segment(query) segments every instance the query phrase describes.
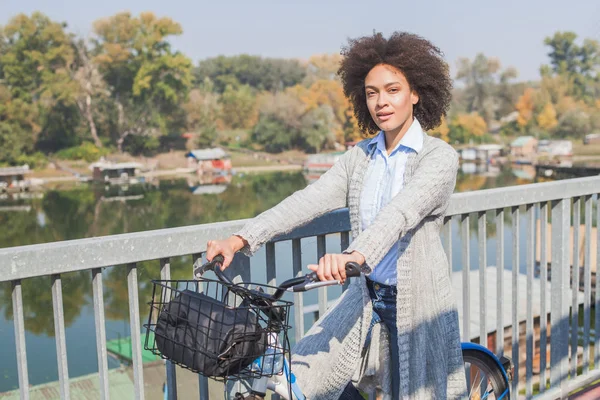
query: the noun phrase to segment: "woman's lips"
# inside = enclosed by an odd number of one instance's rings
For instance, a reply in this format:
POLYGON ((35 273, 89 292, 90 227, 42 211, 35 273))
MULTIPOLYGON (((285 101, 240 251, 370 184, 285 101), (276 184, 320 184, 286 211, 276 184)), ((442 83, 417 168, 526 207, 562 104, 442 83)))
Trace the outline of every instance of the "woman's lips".
POLYGON ((378 114, 377 116, 380 121, 386 121, 390 119, 393 115, 393 113, 388 113, 390 114, 378 114))

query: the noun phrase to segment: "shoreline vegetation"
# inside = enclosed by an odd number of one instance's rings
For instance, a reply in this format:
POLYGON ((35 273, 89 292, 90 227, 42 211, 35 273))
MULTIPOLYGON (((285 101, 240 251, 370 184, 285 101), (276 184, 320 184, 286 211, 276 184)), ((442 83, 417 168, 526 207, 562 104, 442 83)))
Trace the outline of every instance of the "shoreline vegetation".
MULTIPOLYGON (((184 34, 183 27, 173 19, 145 12, 135 15, 127 11, 100 18, 93 23, 89 39, 80 36, 65 23, 54 20, 40 12, 16 15, 0 28, 0 167, 28 165, 36 174, 50 176, 63 174, 46 170, 63 166, 66 171, 85 169, 76 160, 95 161, 103 157, 128 159, 158 160, 157 164, 148 166, 150 170, 173 170, 181 166, 166 164, 163 159, 177 151, 224 147, 241 160, 231 162, 238 167, 257 167, 302 164, 281 156, 289 152, 309 154, 343 150, 361 138, 361 133, 337 73, 342 56, 338 54, 315 54, 307 58, 272 58, 246 54, 213 57, 195 62, 172 46, 172 39, 184 34), (265 156, 246 160, 258 152, 265 156)), ((540 79, 524 81, 513 66, 503 64, 494 56, 481 53, 446 61, 455 66, 452 102, 448 114, 430 134, 457 146, 472 144, 507 144, 516 137, 531 136, 537 139, 567 139, 579 144, 588 135, 600 133, 600 41, 590 38, 578 38, 575 32, 540 32, 540 40, 548 50, 546 63, 540 66, 540 79)))
MULTIPOLYGON (((303 169, 303 165, 309 154, 295 150, 274 154, 263 152, 256 152, 227 149, 231 157, 233 173, 256 173, 276 171, 299 171, 303 169)), ((110 154, 105 157, 108 161, 117 162, 136 162, 142 164, 143 168, 139 175, 143 177, 165 177, 187 175, 196 173, 195 168, 189 168, 185 157, 186 151, 178 150, 158 154, 152 157, 136 156, 125 153, 110 154)), ((29 178, 40 179, 45 183, 75 181, 91 176, 91 171, 88 163, 82 160, 56 160, 51 162, 44 168, 32 169, 29 178)), ((574 164, 589 164, 600 165, 600 144, 584 145, 574 143, 572 160, 574 164)))

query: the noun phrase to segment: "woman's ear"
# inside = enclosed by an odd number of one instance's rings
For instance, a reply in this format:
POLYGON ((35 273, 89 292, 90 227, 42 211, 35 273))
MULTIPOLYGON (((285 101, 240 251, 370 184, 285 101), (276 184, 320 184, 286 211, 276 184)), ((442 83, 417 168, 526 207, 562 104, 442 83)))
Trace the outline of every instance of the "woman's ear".
POLYGON ((415 90, 411 91, 411 101, 413 105, 416 105, 419 101, 419 95, 418 95, 415 90))

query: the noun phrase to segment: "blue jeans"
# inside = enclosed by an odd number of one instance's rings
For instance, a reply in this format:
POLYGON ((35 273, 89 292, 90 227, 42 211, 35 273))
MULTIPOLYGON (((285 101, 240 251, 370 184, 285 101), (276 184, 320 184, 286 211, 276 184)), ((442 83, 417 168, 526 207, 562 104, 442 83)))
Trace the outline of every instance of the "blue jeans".
MULTIPOLYGON (((373 315, 365 346, 369 345, 373 326, 377 323, 384 323, 389 333, 390 351, 391 360, 390 364, 392 380, 392 398, 395 399, 399 398, 399 361, 398 334, 396 322, 396 298, 397 290, 395 286, 384 285, 367 279, 367 285, 372 303, 373 307, 373 315)), ((349 382, 339 400, 364 400, 357 389, 349 382)))

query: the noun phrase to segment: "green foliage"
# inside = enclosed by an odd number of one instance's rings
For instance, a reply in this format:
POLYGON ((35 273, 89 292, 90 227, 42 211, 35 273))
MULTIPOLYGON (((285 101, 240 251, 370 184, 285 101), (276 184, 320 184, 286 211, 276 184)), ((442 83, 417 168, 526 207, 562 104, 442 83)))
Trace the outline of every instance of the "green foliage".
POLYGON ((42 110, 40 121, 42 125, 42 129, 40 133, 37 137, 36 148, 47 153, 55 152, 61 149, 72 147, 80 144, 83 140, 84 132, 80 114, 76 106, 72 104, 68 105, 62 102, 56 104, 50 108, 42 110))
POLYGON ((32 169, 41 169, 45 168, 48 162, 47 156, 40 152, 36 152, 32 154, 22 154, 17 157, 15 161, 17 165, 22 165, 26 164, 32 169))
POLYGON ((156 154, 160 148, 160 138, 156 136, 147 136, 131 135, 126 138, 123 145, 123 150, 133 155, 138 155, 151 156, 156 154))
POLYGON ((209 123, 202 126, 198 132, 198 137, 196 141, 196 145, 197 145, 199 149, 210 148, 214 146, 218 136, 218 133, 216 127, 213 123, 209 123))
POLYGON ((250 128, 255 125, 257 112, 256 102, 256 98, 252 92, 252 89, 247 85, 242 85, 236 88, 230 85, 228 85, 219 100, 221 107, 221 119, 230 129, 239 129, 250 128))
POLYGON ((16 164, 19 156, 25 153, 28 149, 27 133, 25 132, 19 127, 7 121, 0 121, 0 163, 16 164))
POLYGON ((56 157, 60 159, 69 160, 83 160, 88 162, 92 162, 96 161, 101 157, 109 154, 110 150, 106 148, 98 148, 93 144, 89 142, 85 142, 80 145, 62 150, 56 153, 56 157))
MULTIPOLYGON (((181 131, 185 124, 185 116, 182 112, 181 107, 186 98, 192 82, 191 61, 181 53, 173 51, 167 37, 182 34, 181 26, 169 18, 157 18, 153 13, 145 12, 135 18, 127 11, 98 21, 94 24, 96 61, 105 80, 112 89, 111 97, 116 111, 113 115, 114 124, 118 133, 117 144, 120 151, 127 136, 157 136, 174 131, 181 131)), ((152 146, 157 142, 153 138, 143 142, 152 146)))
POLYGON ((0 79, 10 88, 13 98, 20 98, 28 102, 43 100, 47 102, 61 101, 68 102, 73 100, 72 96, 75 86, 67 71, 70 64, 73 60, 73 51, 70 44, 71 38, 64 30, 66 25, 51 21, 48 17, 36 11, 30 18, 22 13, 11 19, 7 25, 0 29, 0 79))
POLYGON ((519 75, 515 68, 511 67, 501 71, 500 61, 494 58, 489 58, 480 52, 472 61, 466 58, 459 59, 456 79, 463 82, 465 86, 461 94, 461 109, 468 113, 477 112, 487 123, 496 118, 500 118, 513 110, 516 97, 514 86, 510 81, 519 75))
POLYGON ((215 90, 219 93, 223 93, 229 84, 234 87, 241 85, 247 85, 257 90, 276 91, 301 83, 306 75, 306 69, 296 60, 264 58, 245 54, 231 57, 221 56, 201 61, 194 71, 195 81, 200 85, 207 77, 215 83, 215 90))
MULTIPOLYGON (((185 132, 195 132, 200 148, 217 144, 261 148, 273 152, 296 148, 311 153, 360 137, 350 105, 335 74, 342 58, 340 54, 311 56, 308 60, 266 58, 248 55, 220 56, 203 60, 194 68, 190 59, 172 47, 171 39, 183 33, 181 25, 172 19, 145 12, 135 15, 125 12, 95 21, 91 40, 86 40, 68 32, 65 25, 37 12, 30 15, 19 14, 0 27, 0 163, 13 165, 37 151, 46 154, 57 153, 67 158, 93 159, 89 145, 115 147, 120 151, 150 155, 160 151, 185 147, 180 135, 185 132), (223 130, 244 130, 249 133, 243 140, 221 139, 223 130)), ((468 115, 480 117, 485 125, 504 134, 527 133, 542 137, 581 137, 600 128, 600 74, 600 42, 590 39, 579 40, 573 32, 557 32, 543 41, 549 48, 549 64, 541 67, 541 82, 515 83, 517 72, 514 68, 502 68, 498 60, 479 53, 474 59, 460 59, 455 78, 462 83, 455 91, 451 115, 468 115), (515 109, 518 113, 517 123, 511 122, 515 109)), ((446 139, 453 142, 486 141, 486 137, 474 123, 449 121, 446 139)))
POLYGON ((591 133, 592 127, 591 121, 589 115, 584 111, 578 108, 567 111, 559 120, 557 126, 555 129, 555 134, 559 137, 566 138, 568 137, 582 139, 587 134, 591 133))
POLYGON ((294 132, 290 132, 289 127, 284 122, 273 115, 262 115, 254 128, 251 135, 251 140, 264 146, 265 151, 274 153, 283 151, 291 148, 293 141, 294 132))
POLYGON ((541 71, 548 74, 550 70, 556 74, 570 77, 573 81, 573 90, 571 94, 577 98, 591 102, 595 99, 600 89, 598 71, 600 67, 600 41, 592 39, 585 39, 581 45, 576 44, 577 36, 574 32, 556 32, 552 37, 548 37, 544 40, 544 44, 551 48, 548 54, 550 61, 550 68, 547 67, 541 71))
POLYGON ((334 117, 331 107, 319 107, 312 110, 303 116, 301 120, 301 129, 299 133, 298 144, 300 148, 308 152, 313 153, 322 150, 326 142, 334 142, 335 138, 332 129, 332 125, 334 117))

